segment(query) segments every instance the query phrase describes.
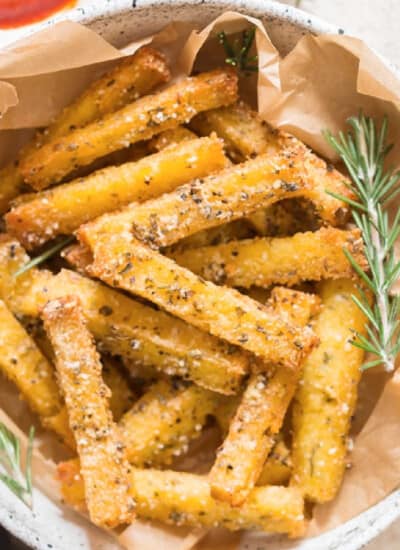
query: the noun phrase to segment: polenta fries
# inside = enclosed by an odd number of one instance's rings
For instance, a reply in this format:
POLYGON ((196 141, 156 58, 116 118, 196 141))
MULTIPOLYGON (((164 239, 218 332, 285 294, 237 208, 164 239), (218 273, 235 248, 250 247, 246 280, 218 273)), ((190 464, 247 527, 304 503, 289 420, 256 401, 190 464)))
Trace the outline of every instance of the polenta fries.
POLYGON ((64 137, 53 139, 39 149, 26 156, 20 163, 21 172, 27 182, 37 189, 41 189, 60 180, 74 169, 89 164, 98 158, 143 139, 148 139, 161 132, 188 121, 197 113, 211 108, 232 103, 237 98, 237 78, 236 73, 225 68, 184 80, 157 94, 145 97, 81 129, 77 129, 64 137))

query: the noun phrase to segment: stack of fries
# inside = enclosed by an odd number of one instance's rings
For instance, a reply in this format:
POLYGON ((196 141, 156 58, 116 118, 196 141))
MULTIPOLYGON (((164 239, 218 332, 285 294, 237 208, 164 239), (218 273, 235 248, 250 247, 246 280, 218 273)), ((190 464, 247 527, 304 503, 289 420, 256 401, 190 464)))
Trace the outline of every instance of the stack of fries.
POLYGON ((57 466, 64 500, 87 513, 95 524, 108 528, 133 522, 135 516, 177 525, 255 529, 301 537, 306 527, 305 503, 322 503, 334 498, 340 486, 347 461, 347 438, 355 405, 363 351, 351 345, 355 330, 363 334, 365 319, 350 297, 358 292, 357 280, 343 249, 348 249, 362 269, 367 270, 360 231, 346 228, 349 210, 335 195, 349 195, 346 177, 327 164, 294 137, 272 129, 238 98, 237 74, 225 67, 165 86, 171 75, 163 54, 145 46, 95 83, 19 153, 18 159, 0 171, 0 203, 8 231, 0 237, 1 371, 13 380, 46 429, 53 430, 78 456, 57 466), (207 476, 184 472, 175 467, 177 458, 186 455, 193 441, 210 429, 219 430, 220 443, 207 476), (53 239, 73 234, 78 240, 61 253, 70 270, 51 263, 45 268, 34 267, 15 277, 29 259, 25 250, 31 251, 53 239), (19 194, 26 184, 32 187, 32 193, 19 194))

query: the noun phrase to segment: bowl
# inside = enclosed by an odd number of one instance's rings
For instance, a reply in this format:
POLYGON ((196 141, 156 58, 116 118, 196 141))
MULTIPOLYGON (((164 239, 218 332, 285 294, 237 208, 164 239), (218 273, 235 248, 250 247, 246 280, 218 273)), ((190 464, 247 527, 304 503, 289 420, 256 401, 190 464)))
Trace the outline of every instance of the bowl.
MULTIPOLYGON (((235 10, 261 19, 275 45, 282 54, 289 52, 304 34, 340 33, 344 31, 319 19, 289 6, 266 0, 191 0, 186 2, 178 0, 165 1, 149 0, 100 0, 87 7, 78 8, 68 13, 68 18, 87 25, 117 47, 121 47, 132 40, 156 32, 173 20, 196 21, 197 27, 202 27, 226 10, 235 10)), ((120 547, 108 536, 71 510, 56 504, 39 491, 35 490, 35 513, 30 512, 4 485, 0 483, 0 523, 11 533, 29 546, 39 550, 116 550, 120 547), (75 523, 71 527, 72 517, 75 523)), ((400 491, 396 491, 371 508, 336 528, 317 537, 298 542, 297 550, 358 550, 373 539, 400 516, 400 491)), ((268 545, 269 550, 284 550, 290 544, 284 539, 274 539, 268 545)), ((59 15, 50 20, 29 28, 30 32, 39 30, 64 19, 65 15, 59 15)))

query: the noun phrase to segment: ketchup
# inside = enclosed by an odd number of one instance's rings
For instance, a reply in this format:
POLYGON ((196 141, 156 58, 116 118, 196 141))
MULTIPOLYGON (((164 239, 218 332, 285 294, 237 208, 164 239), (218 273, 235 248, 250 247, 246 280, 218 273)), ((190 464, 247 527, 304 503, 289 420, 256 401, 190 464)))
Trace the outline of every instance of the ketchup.
POLYGON ((75 3, 75 0, 0 0, 0 29, 9 29, 33 23, 46 18, 53 14, 57 11, 68 7, 72 7, 75 3))

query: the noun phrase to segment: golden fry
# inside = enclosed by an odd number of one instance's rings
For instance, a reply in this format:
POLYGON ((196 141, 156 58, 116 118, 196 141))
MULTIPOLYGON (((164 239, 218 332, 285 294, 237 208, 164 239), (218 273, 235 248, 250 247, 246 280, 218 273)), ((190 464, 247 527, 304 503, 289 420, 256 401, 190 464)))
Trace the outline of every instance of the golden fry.
POLYGON ((17 240, 6 238, 0 245, 0 293, 14 314, 38 317, 40 308, 46 301, 68 294, 73 294, 79 297, 86 315, 89 329, 94 335, 104 351, 130 359, 132 366, 156 367, 161 371, 171 375, 177 375, 217 392, 228 394, 237 393, 244 376, 248 371, 248 356, 240 350, 163 312, 133 300, 99 283, 68 270, 63 270, 56 276, 42 270, 32 269, 15 279, 13 275, 29 258, 17 240))
MULTIPOLYGON (((197 133, 204 135, 214 132, 223 139, 228 152, 234 160, 242 161, 259 155, 266 154, 270 156, 282 152, 289 151, 295 148, 302 151, 304 155, 303 172, 304 179, 311 184, 314 190, 314 196, 313 201, 318 215, 325 219, 325 214, 321 213, 332 209, 333 203, 326 193, 326 189, 341 195, 349 195, 345 184, 349 179, 328 165, 308 149, 301 141, 289 134, 272 128, 243 102, 239 102, 230 106, 208 111, 200 114, 192 120, 191 124, 197 133)), ((285 211, 277 210, 281 218, 280 222, 286 224, 291 219, 296 223, 297 214, 290 208, 285 211)), ((336 222, 329 220, 333 225, 345 221, 347 213, 343 210, 336 213, 336 222)), ((265 211, 266 218, 271 223, 271 216, 274 212, 265 211)), ((300 230, 314 229, 311 227, 299 227, 300 230)))
POLYGON ((34 151, 39 145, 66 134, 75 128, 81 127, 108 113, 113 111, 149 92, 156 86, 169 80, 170 74, 164 58, 160 52, 149 47, 143 47, 133 55, 126 58, 105 75, 91 84, 73 103, 65 108, 45 131, 37 133, 32 142, 22 149, 19 155, 19 160, 8 164, 0 171, 0 213, 6 212, 10 202, 21 192, 24 181, 19 169, 19 164, 22 159, 34 151))
POLYGON ((263 467, 260 475, 257 481, 257 486, 272 485, 285 485, 289 482, 292 472, 292 463, 290 451, 282 440, 279 440, 274 446, 263 467))
MULTIPOLYGON (((287 409, 294 394, 300 374, 300 364, 296 370, 284 368, 276 368, 272 375, 252 373, 230 426, 229 431, 219 451, 215 462, 209 474, 211 493, 214 498, 227 502, 234 506, 241 506, 255 485, 275 441, 276 434, 280 431, 287 409)), ((315 296, 282 288, 272 292, 271 306, 285 318, 302 326, 306 325, 319 309, 319 299, 315 296)))
POLYGON ((268 364, 283 365, 295 369, 313 344, 313 336, 311 332, 286 322, 276 315, 264 309, 261 305, 231 288, 217 286, 201 279, 191 272, 133 238, 129 239, 129 232, 120 232, 119 227, 111 223, 108 234, 104 229, 100 239, 94 231, 85 232, 86 244, 91 247, 94 254, 94 260, 89 269, 90 273, 111 285, 141 296, 152 301, 162 308, 199 328, 225 340, 234 345, 238 345, 262 358, 268 364))
POLYGON ((110 391, 110 400, 109 404, 113 419, 117 423, 127 411, 131 409, 133 403, 136 399, 136 397, 130 386, 126 376, 122 373, 120 366, 114 358, 105 355, 102 359, 102 373, 103 381, 110 391))
MULTIPOLYGON (((157 520, 174 525, 187 525, 193 527, 211 527, 222 526, 230 530, 255 529, 269 532, 288 533, 293 537, 301 536, 304 532, 305 526, 303 510, 303 501, 299 492, 295 488, 275 487, 255 487, 241 508, 232 508, 227 504, 216 501, 210 497, 208 482, 206 477, 182 472, 147 470, 132 468, 130 476, 131 484, 130 492, 136 503, 136 512, 142 519, 157 520)), ((64 500, 69 504, 80 509, 84 507, 84 490, 82 480, 73 464, 63 462, 58 467, 58 475, 64 500)))
POLYGON ((228 243, 170 254, 176 262, 204 278, 219 284, 248 288, 253 285, 261 287, 268 287, 274 284, 293 286, 304 281, 350 277, 355 273, 343 250, 345 249, 351 254, 363 270, 367 269, 368 265, 363 253, 363 243, 359 229, 344 230, 328 227, 315 232, 299 233, 291 237, 279 238, 260 238, 249 240, 232 241, 228 243))
POLYGON ((121 437, 112 419, 108 401, 109 393, 101 378, 102 365, 91 336, 87 329, 78 300, 72 296, 48 302, 42 312, 45 329, 54 348, 59 382, 65 397, 70 426, 74 434, 80 459, 82 475, 85 482, 85 494, 91 520, 98 525, 112 527, 132 520, 134 503, 128 492, 128 466, 125 459, 121 437))
MULTIPOLYGON (((262 207, 268 206, 285 198, 301 196, 311 198, 316 196, 314 187, 303 179, 305 156, 304 150, 295 150, 272 157, 266 155, 226 169, 214 175, 183 185, 171 192, 139 204, 134 203, 117 213, 107 214, 81 227, 78 232, 81 239, 85 240, 84 234, 91 231, 99 235, 104 226, 114 225, 114 232, 118 226, 128 232, 132 229, 137 238, 153 247, 162 247, 170 245, 185 237, 204 229, 215 227, 232 220, 241 218, 262 207)), ((340 200, 331 197, 323 204, 319 204, 320 214, 329 223, 337 223, 345 206, 340 200)))
POLYGON ((102 214, 119 208, 133 201, 143 201, 173 190, 180 185, 196 177, 202 177, 223 168, 226 162, 220 140, 214 137, 196 139, 170 147, 165 151, 146 157, 138 161, 109 167, 82 178, 34 195, 29 199, 13 207, 6 217, 8 231, 17 237, 26 249, 32 249, 61 234, 69 234, 82 224, 102 214))
POLYGON ((64 137, 54 139, 29 155, 21 163, 21 171, 27 182, 37 189, 41 189, 61 180, 66 174, 79 167, 89 164, 97 158, 141 140, 149 139, 160 132, 173 128, 189 120, 197 113, 218 106, 226 105, 235 101, 237 94, 237 77, 235 72, 228 69, 217 69, 217 70, 185 79, 160 92, 143 98, 82 128, 74 131, 64 137))
POLYGON ((314 349, 304 363, 303 380, 296 393, 293 411, 293 473, 292 484, 299 487, 307 498, 315 502, 325 502, 334 498, 341 484, 345 468, 346 441, 357 397, 357 388, 361 373, 364 352, 351 344, 355 332, 365 334, 366 319, 350 296, 358 294, 357 284, 350 280, 343 279, 334 281, 325 281, 319 285, 323 307, 315 323, 315 331, 320 340, 319 346, 314 349))

